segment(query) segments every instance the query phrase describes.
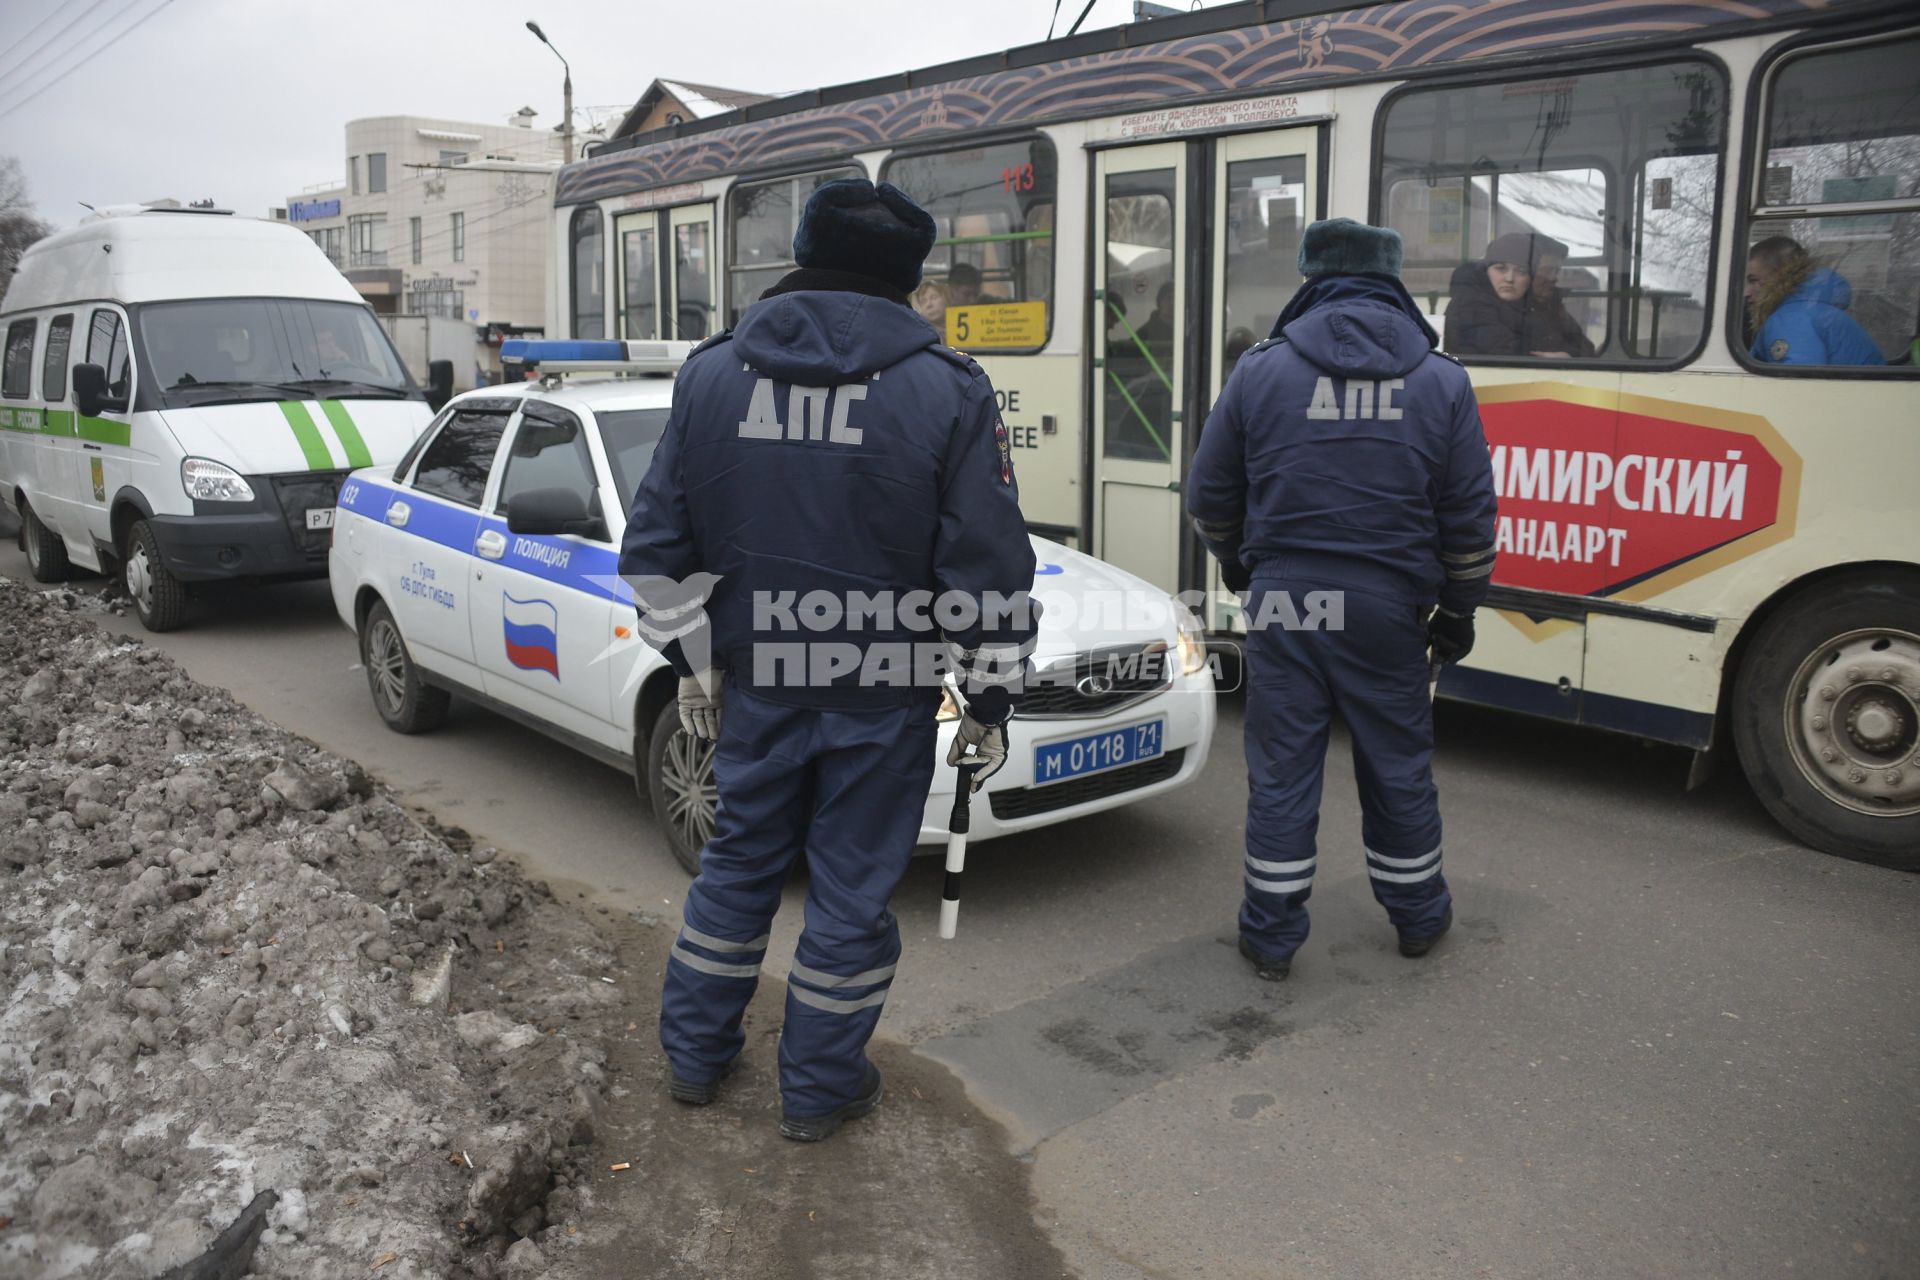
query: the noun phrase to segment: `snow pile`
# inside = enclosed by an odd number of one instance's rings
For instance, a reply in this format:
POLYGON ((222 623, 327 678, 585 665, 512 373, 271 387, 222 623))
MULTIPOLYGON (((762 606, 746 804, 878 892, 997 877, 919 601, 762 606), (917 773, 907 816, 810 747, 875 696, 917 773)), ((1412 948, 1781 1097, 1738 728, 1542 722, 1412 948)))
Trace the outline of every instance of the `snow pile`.
POLYGON ((0 1017, 0 1276, 152 1276, 198 1257, 260 1190, 279 1194, 252 1262, 255 1276, 489 1276, 521 1267, 500 1262, 512 1243, 563 1233, 604 1077, 599 1024, 618 1007, 610 950, 584 921, 459 833, 422 826, 356 767, 255 717, 221 692, 193 684, 161 653, 108 637, 62 602, 0 579, 0 1017))

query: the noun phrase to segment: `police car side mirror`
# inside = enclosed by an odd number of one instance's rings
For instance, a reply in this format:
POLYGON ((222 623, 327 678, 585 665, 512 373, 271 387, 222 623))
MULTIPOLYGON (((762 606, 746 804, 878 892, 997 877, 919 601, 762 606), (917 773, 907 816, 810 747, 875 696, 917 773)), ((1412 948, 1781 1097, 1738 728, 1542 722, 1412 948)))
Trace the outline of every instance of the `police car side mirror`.
POLYGON ((451 360, 432 360, 428 364, 429 382, 427 401, 432 411, 438 413, 453 396, 453 365, 451 360))
POLYGON ((102 366, 92 363, 83 363, 73 367, 71 378, 76 408, 82 416, 93 417, 107 409, 125 411, 124 401, 116 401, 110 396, 106 372, 102 366))
POLYGON ((604 521, 592 514, 585 496, 571 489, 555 487, 530 490, 513 495, 508 501, 506 515, 509 531, 518 534, 575 535, 605 539, 606 533, 604 521))

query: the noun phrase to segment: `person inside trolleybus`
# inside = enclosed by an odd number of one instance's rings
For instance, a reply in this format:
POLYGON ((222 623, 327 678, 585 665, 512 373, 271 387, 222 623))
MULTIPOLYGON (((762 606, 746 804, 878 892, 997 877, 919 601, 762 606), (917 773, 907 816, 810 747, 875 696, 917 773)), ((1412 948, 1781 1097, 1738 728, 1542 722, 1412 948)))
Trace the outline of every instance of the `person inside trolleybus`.
POLYGON ((1818 264, 1797 241, 1782 235, 1759 240, 1750 251, 1746 274, 1745 296, 1753 338, 1750 357, 1762 363, 1872 366, 1886 364, 1885 357, 1863 327, 1847 313, 1853 288, 1838 272, 1818 264))
POLYGON ((1566 306, 1566 286, 1563 280, 1567 246, 1555 240, 1537 237, 1537 257, 1526 304, 1528 309, 1524 322, 1524 350, 1534 355, 1563 355, 1580 358, 1592 358, 1596 350, 1583 325, 1566 306))
POLYGON ((1492 239, 1481 261, 1465 263, 1454 271, 1449 288, 1449 302, 1445 317, 1445 348, 1450 354, 1508 356, 1566 356, 1572 353, 1565 343, 1537 347, 1529 343, 1551 341, 1544 332, 1528 322, 1535 309, 1533 293, 1534 278, 1548 255, 1555 251, 1563 262, 1567 247, 1546 237, 1522 232, 1509 232, 1492 239))

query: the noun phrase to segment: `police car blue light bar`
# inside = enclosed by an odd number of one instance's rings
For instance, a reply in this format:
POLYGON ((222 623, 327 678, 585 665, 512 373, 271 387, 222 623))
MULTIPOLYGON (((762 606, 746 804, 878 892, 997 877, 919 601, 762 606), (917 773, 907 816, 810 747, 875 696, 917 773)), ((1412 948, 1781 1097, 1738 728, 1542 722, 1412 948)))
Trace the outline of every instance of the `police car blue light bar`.
POLYGON ((673 374, 698 344, 692 341, 548 340, 510 339, 501 344, 501 364, 521 369, 537 368, 542 374, 597 372, 634 375, 673 374))

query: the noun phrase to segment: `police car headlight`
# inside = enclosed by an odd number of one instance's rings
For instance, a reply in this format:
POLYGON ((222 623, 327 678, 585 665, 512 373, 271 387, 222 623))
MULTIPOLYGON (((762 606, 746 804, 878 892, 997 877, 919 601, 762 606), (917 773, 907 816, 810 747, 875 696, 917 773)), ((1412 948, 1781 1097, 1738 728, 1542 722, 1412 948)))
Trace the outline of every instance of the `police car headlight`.
POLYGON ((1178 628, 1178 652, 1183 675, 1193 675, 1206 666, 1207 652, 1203 632, 1199 622, 1190 611, 1182 609, 1180 613, 1178 628))
POLYGON ((189 457, 182 461, 181 473, 184 489, 189 497, 197 501, 220 502, 252 502, 256 496, 246 480, 231 468, 209 459, 189 457))

